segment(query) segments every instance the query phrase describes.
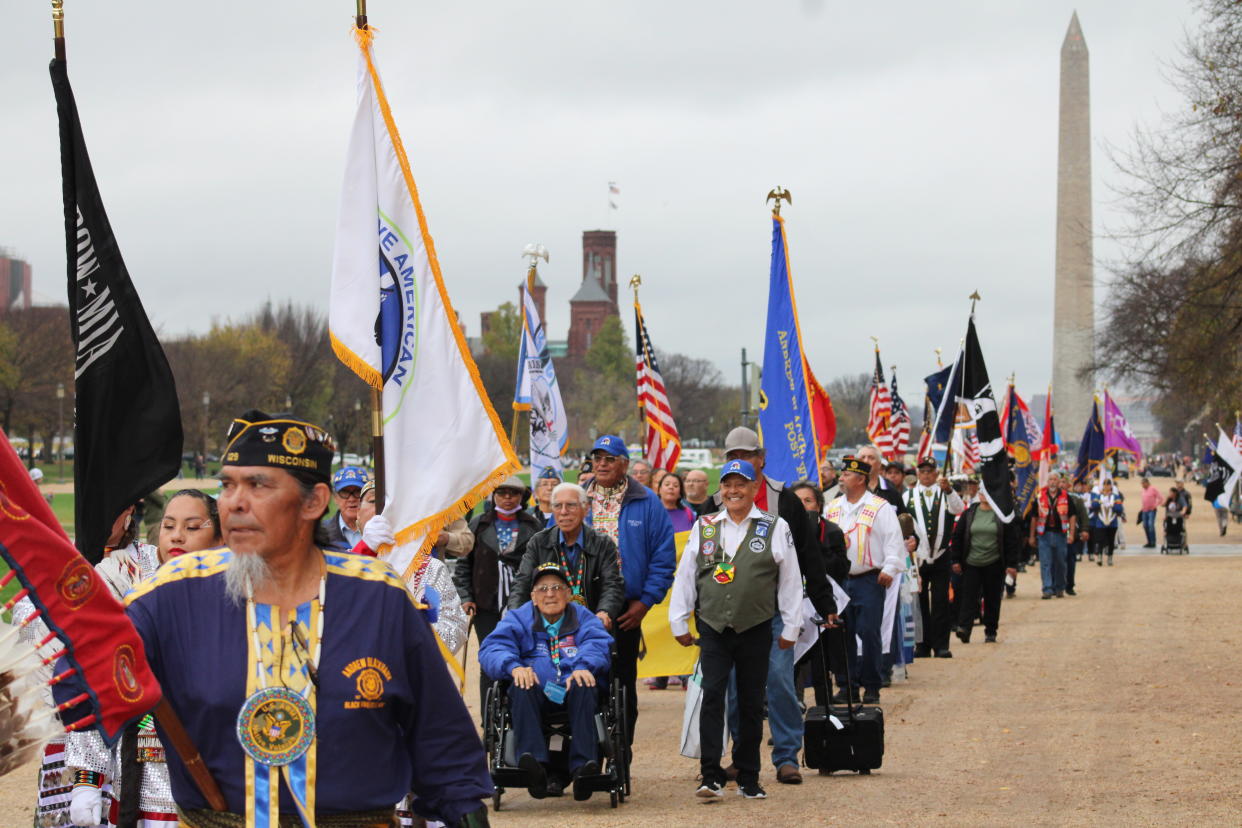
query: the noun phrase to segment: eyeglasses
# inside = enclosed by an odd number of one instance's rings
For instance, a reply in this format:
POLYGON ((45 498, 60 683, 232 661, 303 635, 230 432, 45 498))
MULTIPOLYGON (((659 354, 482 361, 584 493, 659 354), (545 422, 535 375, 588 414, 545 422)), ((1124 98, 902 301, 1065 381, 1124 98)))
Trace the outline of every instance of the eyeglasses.
POLYGON ((569 588, 561 584, 545 584, 547 585, 535 586, 532 591, 544 594, 555 594, 568 589, 569 588))
POLYGON ((353 492, 343 491, 337 491, 336 496, 342 500, 361 500, 361 493, 357 491, 353 492))
POLYGON ((621 458, 615 455, 599 453, 601 454, 591 456, 593 457, 591 458, 595 465, 605 465, 620 462, 621 458))
POLYGON ((553 512, 567 512, 582 508, 582 504, 575 500, 567 503, 554 503, 550 505, 553 512))

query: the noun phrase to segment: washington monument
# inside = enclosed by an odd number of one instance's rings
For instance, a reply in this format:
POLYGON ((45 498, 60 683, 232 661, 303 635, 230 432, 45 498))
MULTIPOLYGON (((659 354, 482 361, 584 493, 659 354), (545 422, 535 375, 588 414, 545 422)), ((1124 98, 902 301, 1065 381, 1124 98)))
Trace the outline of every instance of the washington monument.
POLYGON ((1088 49, 1075 11, 1061 48, 1054 316, 1052 397, 1058 429, 1066 441, 1080 441, 1093 399, 1093 376, 1079 373, 1094 360, 1094 301, 1092 223, 1091 150, 1088 49))

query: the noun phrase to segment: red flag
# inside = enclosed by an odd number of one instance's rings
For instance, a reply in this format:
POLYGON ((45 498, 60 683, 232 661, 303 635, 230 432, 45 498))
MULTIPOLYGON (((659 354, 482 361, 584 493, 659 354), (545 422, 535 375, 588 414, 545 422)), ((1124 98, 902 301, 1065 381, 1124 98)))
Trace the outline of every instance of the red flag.
POLYGON ((96 723, 105 740, 112 744, 126 725, 151 711, 161 699, 161 690, 146 661, 142 642, 124 611, 95 570, 70 541, 4 434, 0 432, 0 539, 0 554, 12 571, 3 581, 17 577, 21 587, 15 598, 29 597, 46 625, 64 645, 63 656, 57 663, 58 675, 53 679, 78 689, 61 717, 83 728, 96 723))
POLYGON ((835 413, 828 393, 817 381, 808 363, 804 357, 805 370, 809 386, 812 416, 820 455, 816 461, 822 463, 824 457, 835 441, 836 431, 835 413))

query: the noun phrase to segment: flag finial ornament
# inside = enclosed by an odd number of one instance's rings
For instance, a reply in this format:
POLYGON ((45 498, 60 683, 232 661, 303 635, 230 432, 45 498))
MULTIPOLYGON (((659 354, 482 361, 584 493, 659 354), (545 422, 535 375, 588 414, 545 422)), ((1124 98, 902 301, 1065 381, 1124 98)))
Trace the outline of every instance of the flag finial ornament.
POLYGON ((550 261, 550 256, 548 250, 544 245, 536 243, 530 243, 525 246, 522 252, 522 256, 528 258, 531 268, 535 267, 538 259, 542 259, 546 263, 550 261))
POLYGON ((642 278, 640 274, 636 274, 632 276, 629 282, 629 286, 637 293, 638 288, 642 283, 642 278))
POLYGON ((975 310, 975 306, 977 302, 981 300, 981 296, 976 289, 968 298, 972 301, 971 313, 973 314, 975 310))
POLYGON ((780 216, 781 202, 783 200, 792 205, 792 197, 790 191, 778 186, 769 191, 765 200, 765 204, 769 201, 774 201, 773 212, 774 216, 780 216))

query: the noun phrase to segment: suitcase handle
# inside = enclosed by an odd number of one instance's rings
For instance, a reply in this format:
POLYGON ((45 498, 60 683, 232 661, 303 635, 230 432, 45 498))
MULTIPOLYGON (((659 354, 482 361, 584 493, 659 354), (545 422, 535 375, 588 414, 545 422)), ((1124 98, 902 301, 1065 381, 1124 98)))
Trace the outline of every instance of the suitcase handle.
POLYGON ((854 723, 853 687, 849 667, 848 652, 845 647, 845 642, 848 636, 843 621, 840 627, 822 630, 818 638, 818 649, 823 668, 823 673, 827 691, 826 696, 828 704, 826 711, 827 716, 831 714, 831 692, 832 682, 829 670, 829 665, 824 642, 825 637, 832 634, 838 634, 841 642, 841 650, 846 678, 846 705, 850 722, 854 723))

